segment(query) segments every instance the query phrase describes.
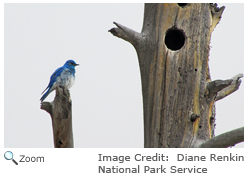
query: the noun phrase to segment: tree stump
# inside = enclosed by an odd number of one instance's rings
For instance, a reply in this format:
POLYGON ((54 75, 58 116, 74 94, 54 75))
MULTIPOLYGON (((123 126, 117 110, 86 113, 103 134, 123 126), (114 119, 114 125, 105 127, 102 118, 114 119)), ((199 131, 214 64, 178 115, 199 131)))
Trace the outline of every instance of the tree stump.
MULTIPOLYGON (((202 147, 201 145, 214 137, 215 108, 214 103, 237 90, 241 82, 240 78, 244 75, 239 74, 233 78, 226 80, 221 80, 211 81, 209 70, 209 48, 211 34, 217 24, 218 24, 225 7, 218 8, 216 4, 199 3, 193 4, 183 3, 179 4, 175 3, 155 4, 150 3, 145 5, 143 27, 141 33, 132 30, 120 24, 113 22, 117 27, 109 30, 113 35, 123 39, 131 43, 136 50, 138 56, 141 76, 143 100, 144 122, 144 147, 163 148, 171 148, 182 147, 186 148, 193 147, 202 147)), ((230 140, 225 146, 231 146, 234 142, 230 140)), ((233 131, 241 133, 242 137, 242 131, 233 131)))
POLYGON ((54 142, 54 147, 57 148, 72 148, 74 147, 73 142, 72 121, 72 105, 69 90, 60 87, 56 87, 56 95, 54 101, 50 103, 51 102, 42 102, 41 104, 41 108, 49 113, 52 119, 52 123, 54 142))

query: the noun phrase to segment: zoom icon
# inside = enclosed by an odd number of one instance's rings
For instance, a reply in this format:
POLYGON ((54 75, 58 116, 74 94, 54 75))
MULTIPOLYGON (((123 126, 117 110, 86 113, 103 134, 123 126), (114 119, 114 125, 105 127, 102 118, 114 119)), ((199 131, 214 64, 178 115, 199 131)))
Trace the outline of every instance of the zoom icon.
POLYGON ((13 153, 10 151, 6 151, 4 155, 4 158, 7 160, 12 160, 17 166, 18 164, 13 158, 13 153))

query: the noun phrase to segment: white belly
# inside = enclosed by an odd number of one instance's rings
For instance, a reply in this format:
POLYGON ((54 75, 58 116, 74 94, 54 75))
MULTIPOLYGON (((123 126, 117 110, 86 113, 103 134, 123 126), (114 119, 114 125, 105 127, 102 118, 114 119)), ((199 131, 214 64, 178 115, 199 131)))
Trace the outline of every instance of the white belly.
POLYGON ((65 70, 63 71, 62 71, 60 76, 58 77, 56 81, 58 83, 55 85, 60 86, 61 86, 67 89, 70 89, 73 85, 75 80, 75 76, 73 76, 71 72, 69 70, 65 70))

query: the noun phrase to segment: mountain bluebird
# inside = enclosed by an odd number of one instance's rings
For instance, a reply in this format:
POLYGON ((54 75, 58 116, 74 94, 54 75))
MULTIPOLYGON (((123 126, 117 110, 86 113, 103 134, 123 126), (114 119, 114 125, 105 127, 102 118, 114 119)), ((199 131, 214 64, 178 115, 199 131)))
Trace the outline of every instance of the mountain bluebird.
POLYGON ((55 71, 51 76, 50 79, 50 81, 47 87, 42 93, 42 95, 45 91, 45 94, 41 97, 40 101, 42 102, 50 93, 58 87, 63 87, 66 89, 70 89, 72 86, 74 82, 75 78, 75 66, 79 65, 80 64, 76 64, 75 61, 71 60, 68 60, 64 65, 56 70, 55 71))

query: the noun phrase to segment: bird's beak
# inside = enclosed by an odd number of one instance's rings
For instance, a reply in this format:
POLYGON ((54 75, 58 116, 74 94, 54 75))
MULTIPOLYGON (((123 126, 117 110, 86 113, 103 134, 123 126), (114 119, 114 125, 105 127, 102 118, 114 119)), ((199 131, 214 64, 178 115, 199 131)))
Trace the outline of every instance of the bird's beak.
POLYGON ((75 64, 75 66, 79 66, 79 64, 75 64))

